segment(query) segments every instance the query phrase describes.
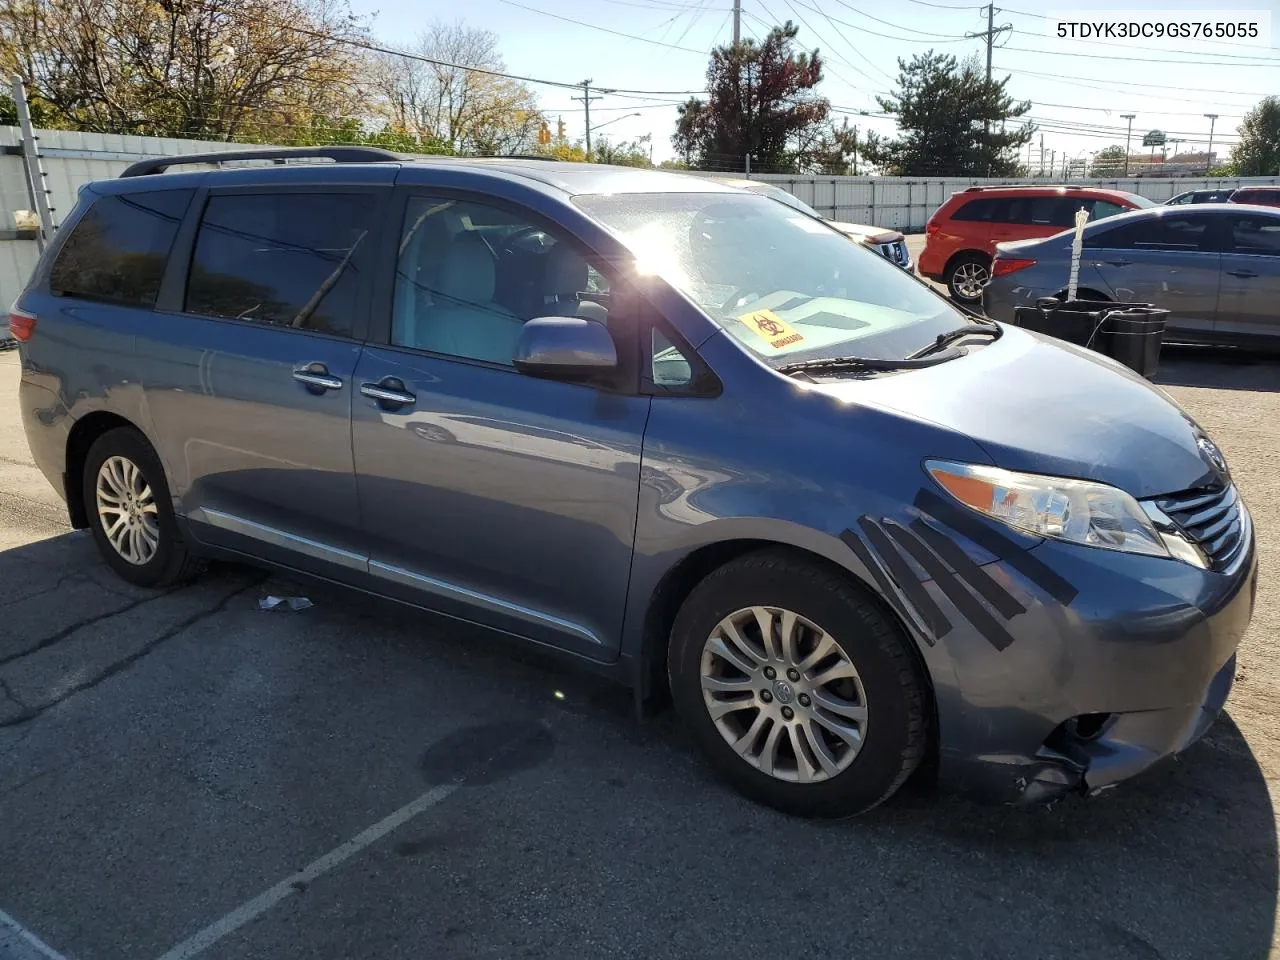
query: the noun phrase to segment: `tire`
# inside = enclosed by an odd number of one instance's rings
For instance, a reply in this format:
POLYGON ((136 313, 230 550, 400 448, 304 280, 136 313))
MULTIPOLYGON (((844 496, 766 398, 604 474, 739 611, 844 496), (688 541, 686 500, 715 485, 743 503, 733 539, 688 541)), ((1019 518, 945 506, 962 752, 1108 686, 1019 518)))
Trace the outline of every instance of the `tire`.
POLYGON ((180 535, 163 468, 153 448, 141 434, 132 428, 119 427, 102 434, 90 447, 84 465, 82 488, 86 514, 96 544, 105 561, 122 579, 141 587, 162 587, 184 582, 202 571, 205 563, 192 553, 180 535), (116 521, 124 521, 125 532, 116 538, 117 546, 107 532, 116 521), (130 534, 129 527, 139 530, 136 538, 130 534), (132 497, 121 492, 131 489, 132 497))
POLYGON ((743 795, 787 813, 809 818, 843 818, 863 813, 889 798, 906 780, 925 756, 928 734, 925 686, 908 639, 864 591, 841 574, 781 550, 769 549, 746 555, 709 574, 691 593, 676 616, 668 657, 669 678, 676 710, 713 768, 743 795), (775 657, 767 657, 753 608, 764 609, 770 615, 775 657), (796 615, 792 659, 786 660, 780 638, 785 611, 796 615), (756 660, 749 659, 724 630, 726 620, 734 621, 740 637, 756 651, 756 660), (823 630, 836 650, 813 661, 820 635, 823 630), (755 672, 735 668, 719 653, 727 649, 755 672), (828 764, 824 767, 809 735, 820 736, 828 764), (744 755, 730 740, 749 736, 757 730, 744 755), (770 762, 764 759, 771 736, 779 743, 770 762), (820 686, 809 683, 834 673, 840 678, 820 686), (827 725, 834 721, 845 733, 837 737, 827 725), (717 721, 711 713, 733 700, 717 721), (775 663, 775 679, 767 676, 766 663, 775 663), (787 662, 805 671, 786 674, 787 662), (849 737, 850 728, 859 728, 855 744, 849 737), (833 714, 824 705, 834 705, 844 713, 833 714), (854 716, 861 704, 862 724, 854 716))
POLYGON ((949 265, 944 279, 951 298, 967 306, 975 306, 982 303, 982 289, 991 279, 990 267, 991 259, 981 254, 973 253, 959 256, 949 265))

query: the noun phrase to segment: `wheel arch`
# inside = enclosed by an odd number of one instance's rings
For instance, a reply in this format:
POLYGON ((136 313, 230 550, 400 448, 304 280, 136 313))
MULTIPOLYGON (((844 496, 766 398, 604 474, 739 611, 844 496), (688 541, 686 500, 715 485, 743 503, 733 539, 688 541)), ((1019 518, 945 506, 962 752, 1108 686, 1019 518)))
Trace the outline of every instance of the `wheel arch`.
POLYGON ((944 279, 948 277, 955 265, 962 260, 969 259, 979 259, 989 264, 994 260, 993 255, 986 251, 974 248, 966 248, 953 253, 946 262, 943 269, 944 279))
POLYGON ((936 701, 932 675, 914 632, 872 582, 848 565, 834 558, 847 549, 841 542, 829 554, 784 540, 766 537, 738 537, 704 544, 688 552, 664 571, 652 593, 644 613, 640 647, 636 660, 635 693, 638 707, 642 713, 651 711, 668 700, 667 662, 671 631, 678 611, 695 587, 713 571, 748 554, 765 550, 783 550, 797 558, 832 571, 863 591, 890 623, 895 623, 907 640, 926 690, 930 720, 930 743, 936 744, 936 701))
POLYGON ((85 459, 94 442, 110 430, 123 427, 142 433, 136 424, 118 414, 107 411, 93 411, 76 420, 68 434, 63 484, 69 516, 73 529, 87 529, 90 523, 85 509, 83 491, 83 476, 85 459))

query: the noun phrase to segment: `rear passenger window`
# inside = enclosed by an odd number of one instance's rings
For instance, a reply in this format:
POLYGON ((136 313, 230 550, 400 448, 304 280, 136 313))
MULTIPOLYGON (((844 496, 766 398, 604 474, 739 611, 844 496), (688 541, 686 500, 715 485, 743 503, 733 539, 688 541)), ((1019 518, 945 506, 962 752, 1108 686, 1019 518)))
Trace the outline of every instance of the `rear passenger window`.
POLYGON ((155 304, 171 247, 194 190, 165 190, 99 197, 75 225, 51 268, 50 285, 52 294, 108 303, 150 308, 155 304))
POLYGON ((955 221, 972 222, 1007 222, 1009 206, 1009 200, 1005 198, 985 198, 972 200, 965 204, 950 218, 955 221))
POLYGON ((367 195, 256 194, 212 197, 205 209, 194 251, 185 303, 186 312, 343 335, 352 334, 363 243, 367 243, 373 208, 367 195))
POLYGON ((1084 246, 1093 248, 1195 252, 1200 250, 1206 238, 1210 220, 1207 216, 1187 213, 1174 216, 1156 216, 1119 226, 1086 239, 1084 246))

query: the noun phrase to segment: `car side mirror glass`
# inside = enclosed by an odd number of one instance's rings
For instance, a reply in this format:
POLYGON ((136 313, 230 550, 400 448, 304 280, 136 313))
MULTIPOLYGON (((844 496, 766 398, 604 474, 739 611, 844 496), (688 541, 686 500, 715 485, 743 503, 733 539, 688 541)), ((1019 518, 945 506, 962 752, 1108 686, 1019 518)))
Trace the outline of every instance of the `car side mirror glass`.
POLYGON ((538 317, 525 322, 512 360, 516 369, 528 375, 553 379, 580 380, 616 370, 619 361, 612 336, 604 325, 598 321, 575 317, 538 317))

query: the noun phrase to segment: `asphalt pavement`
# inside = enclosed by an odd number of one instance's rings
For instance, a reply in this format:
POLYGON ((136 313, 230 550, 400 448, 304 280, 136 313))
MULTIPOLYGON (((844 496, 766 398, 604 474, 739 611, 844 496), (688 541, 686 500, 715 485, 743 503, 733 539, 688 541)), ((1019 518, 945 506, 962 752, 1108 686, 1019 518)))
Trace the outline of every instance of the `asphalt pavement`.
POLYGON ((834 824, 795 820, 745 802, 711 777, 670 715, 637 722, 627 693, 487 634, 333 589, 303 588, 246 568, 218 567, 191 587, 158 593, 125 586, 98 559, 88 534, 69 532, 59 500, 30 462, 16 413, 17 355, 0 353, 0 814, 0 958, 546 958, 893 957, 1054 958, 1254 958, 1274 955, 1277 890, 1276 803, 1280 596, 1272 577, 1280 542, 1280 361, 1232 361, 1204 352, 1166 358, 1162 380, 1225 448, 1263 537, 1259 611, 1242 650, 1239 679, 1226 715, 1188 755, 1097 799, 1024 810, 982 807, 915 786, 865 818, 834 824), (261 597, 306 593, 311 609, 261 611, 261 597))

